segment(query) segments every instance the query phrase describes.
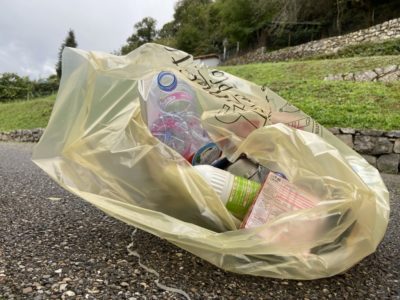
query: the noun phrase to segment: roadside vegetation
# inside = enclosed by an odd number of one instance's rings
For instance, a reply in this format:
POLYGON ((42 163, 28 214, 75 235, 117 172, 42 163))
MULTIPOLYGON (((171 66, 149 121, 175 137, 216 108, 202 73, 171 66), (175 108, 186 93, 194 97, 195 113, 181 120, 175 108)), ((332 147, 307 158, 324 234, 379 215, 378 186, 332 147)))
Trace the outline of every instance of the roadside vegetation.
POLYGON ((230 55, 239 51, 244 53, 264 46, 268 52, 279 49, 329 37, 341 35, 369 27, 399 17, 400 1, 396 0, 375 1, 367 0, 354 0, 350 1, 328 0, 270 0, 266 1, 252 0, 180 0, 176 2, 172 21, 162 25, 161 29, 157 30, 156 20, 150 17, 146 17, 134 24, 132 34, 127 38, 126 42, 117 52, 126 54, 147 42, 154 42, 172 47, 196 55, 203 55, 213 53, 223 53, 224 47, 230 55))
MULTIPOLYGON (((315 40, 344 34, 397 18, 400 5, 399 0, 372 1, 298 0, 294 1, 280 0, 263 1, 255 0, 178 0, 174 8, 173 19, 158 30, 156 20, 148 16, 133 25, 133 31, 124 44, 114 51, 114 54, 126 54, 144 44, 150 42, 154 42, 179 49, 194 55, 200 55, 225 52, 229 55, 244 53, 263 46, 269 51, 296 45, 315 40)), ((220 67, 225 71, 261 85, 265 84, 274 91, 327 127, 337 126, 344 127, 385 129, 400 129, 400 82, 390 83, 363 83, 328 81, 322 79, 329 74, 363 71, 394 64, 400 64, 400 39, 378 43, 367 43, 346 47, 335 54, 317 57, 312 60, 300 60, 291 62, 269 63, 220 67)), ((56 68, 57 74, 44 79, 35 80, 12 73, 0 73, 0 131, 8 131, 16 129, 28 129, 46 126, 53 106, 61 75, 61 55, 64 47, 74 47, 78 45, 74 32, 71 28, 59 49, 56 68)))
MULTIPOLYGON (((264 84, 284 98, 304 111, 326 127, 345 127, 390 130, 400 130, 400 81, 391 83, 367 82, 323 81, 325 76, 332 74, 362 71, 393 64, 400 64, 400 56, 382 56, 380 57, 361 57, 324 60, 296 61, 288 62, 253 64, 238 66, 226 66, 221 69, 232 74, 260 85, 264 84)), ((40 127, 46 127, 56 95, 34 99, 27 101, 17 101, 5 103, 0 103, 0 131, 8 131, 16 129, 28 129, 40 127)))
POLYGON ((5 103, 0 103, 0 131, 9 131, 17 129, 23 129, 42 128, 46 127, 53 107, 56 96, 52 95, 46 97, 34 99, 26 101, 16 101, 5 103))
POLYGON ((311 116, 326 127, 346 127, 391 130, 400 130, 400 81, 391 83, 371 82, 323 81, 324 77, 330 74, 353 72, 368 70, 393 64, 400 64, 400 56, 384 56, 382 57, 362 57, 326 60, 315 60, 257 64, 223 67, 224 71, 261 85, 264 84, 278 94, 311 116))

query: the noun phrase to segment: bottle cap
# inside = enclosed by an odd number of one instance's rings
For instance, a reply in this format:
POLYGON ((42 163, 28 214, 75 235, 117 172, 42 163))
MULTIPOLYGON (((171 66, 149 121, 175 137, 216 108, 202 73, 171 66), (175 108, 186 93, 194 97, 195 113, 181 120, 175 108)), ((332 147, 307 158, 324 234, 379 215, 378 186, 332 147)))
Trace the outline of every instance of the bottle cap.
POLYGON ((159 73, 157 77, 157 83, 159 87, 161 90, 169 92, 175 89, 177 85, 177 79, 175 75, 169 72, 163 71, 159 73))

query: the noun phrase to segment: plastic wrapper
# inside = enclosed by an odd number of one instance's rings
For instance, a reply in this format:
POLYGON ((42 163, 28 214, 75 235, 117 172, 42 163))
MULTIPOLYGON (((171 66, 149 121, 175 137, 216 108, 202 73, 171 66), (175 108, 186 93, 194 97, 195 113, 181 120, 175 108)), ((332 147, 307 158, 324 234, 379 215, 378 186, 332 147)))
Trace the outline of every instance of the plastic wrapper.
POLYGON ((312 279, 330 276, 343 272, 374 251, 384 235, 388 223, 389 207, 388 192, 378 172, 359 155, 308 116, 268 89, 238 78, 229 74, 194 63, 191 56, 181 51, 154 44, 146 44, 125 56, 121 56, 66 48, 63 54, 63 76, 50 121, 33 155, 33 161, 62 186, 113 217, 160 237, 228 271, 270 277, 300 279, 312 279), (240 222, 230 214, 214 192, 183 156, 153 135, 145 121, 144 82, 162 71, 170 72, 192 89, 196 100, 202 127, 232 162, 243 154, 269 169, 283 173, 292 184, 319 199, 314 207, 284 213, 260 226, 239 230, 240 222), (318 224, 318 228, 304 238, 299 234, 289 236, 291 240, 281 238, 285 233, 301 228, 309 228, 318 224))

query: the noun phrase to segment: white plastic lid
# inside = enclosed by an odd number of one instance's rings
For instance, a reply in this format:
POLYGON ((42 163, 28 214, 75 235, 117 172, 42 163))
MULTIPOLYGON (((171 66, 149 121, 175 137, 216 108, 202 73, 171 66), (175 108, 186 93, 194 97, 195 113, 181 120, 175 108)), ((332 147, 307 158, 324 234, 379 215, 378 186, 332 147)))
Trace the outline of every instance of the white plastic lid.
POLYGON ((209 165, 197 165, 193 167, 202 175, 202 176, 206 181, 214 190, 220 198, 225 205, 229 198, 233 184, 234 180, 234 175, 233 175, 226 171, 213 167, 209 165))

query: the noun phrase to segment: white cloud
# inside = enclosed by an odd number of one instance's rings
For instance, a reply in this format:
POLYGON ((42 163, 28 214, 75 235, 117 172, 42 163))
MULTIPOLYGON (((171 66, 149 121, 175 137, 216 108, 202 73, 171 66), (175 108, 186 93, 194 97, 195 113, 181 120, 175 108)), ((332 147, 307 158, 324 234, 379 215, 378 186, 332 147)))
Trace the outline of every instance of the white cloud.
POLYGON ((0 73, 7 72, 15 72, 23 76, 29 76, 33 78, 46 77, 55 72, 54 70, 60 45, 65 38, 69 29, 73 29, 78 43, 78 47, 87 50, 111 52, 120 48, 132 33, 134 24, 149 15, 158 21, 158 28, 173 18, 174 6, 177 0, 116 0, 112 1, 82 0, 0 0, 0 73))
POLYGON ((14 42, 12 42, 0 48, 0 73, 7 72, 11 72, 19 74, 21 76, 28 76, 35 79, 48 77, 50 75, 55 73, 54 67, 56 60, 49 58, 43 61, 34 57, 32 52, 26 50, 25 46, 14 42))

